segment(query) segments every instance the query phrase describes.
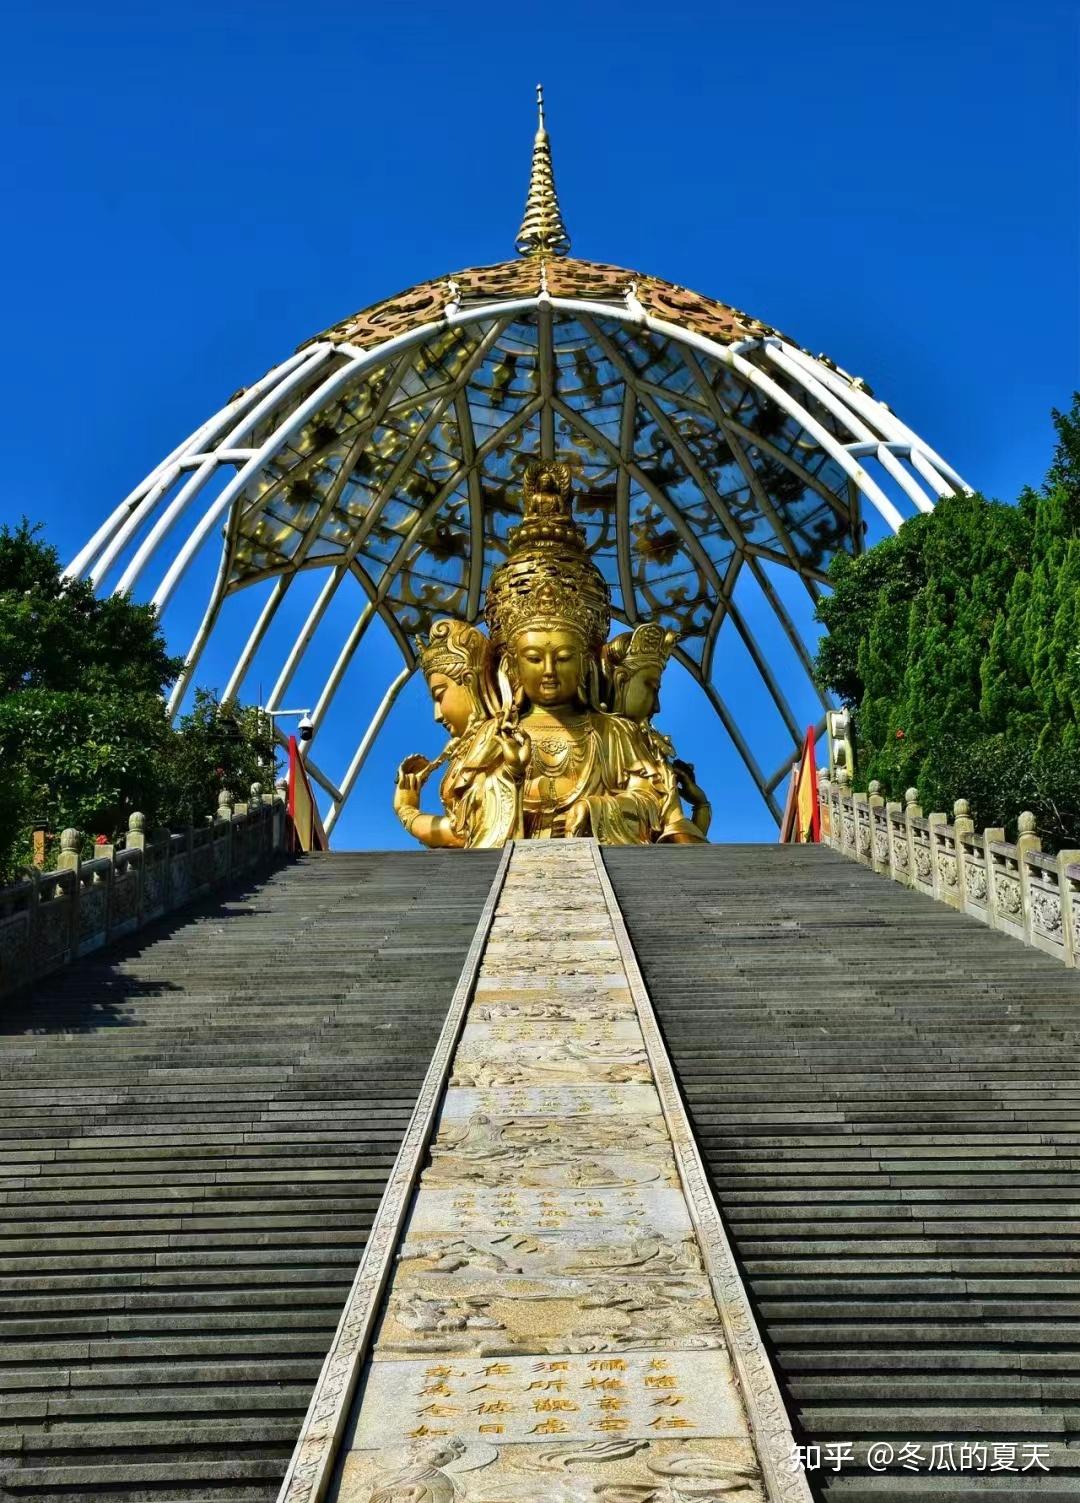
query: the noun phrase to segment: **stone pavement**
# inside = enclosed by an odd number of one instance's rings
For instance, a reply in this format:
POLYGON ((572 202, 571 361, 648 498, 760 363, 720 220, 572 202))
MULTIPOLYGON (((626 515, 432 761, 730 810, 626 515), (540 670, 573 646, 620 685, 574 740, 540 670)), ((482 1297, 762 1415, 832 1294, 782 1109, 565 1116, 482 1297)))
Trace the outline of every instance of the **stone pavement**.
MULTIPOLYGON (((430 1149, 401 1232, 387 1241, 389 1280, 370 1357, 342 1432, 331 1411, 345 1389, 332 1375, 316 1398, 283 1499, 311 1503, 332 1450, 339 1454, 326 1497, 344 1503, 410 1498, 459 1499, 475 1503, 562 1503, 597 1498, 672 1503, 685 1498, 808 1500, 804 1482, 789 1473, 791 1438, 772 1376, 754 1332, 634 962, 607 901, 608 886, 593 842, 517 844, 513 850, 456 1046, 430 1149)), ((380 1288, 369 1268, 343 1320, 359 1329, 380 1288)))

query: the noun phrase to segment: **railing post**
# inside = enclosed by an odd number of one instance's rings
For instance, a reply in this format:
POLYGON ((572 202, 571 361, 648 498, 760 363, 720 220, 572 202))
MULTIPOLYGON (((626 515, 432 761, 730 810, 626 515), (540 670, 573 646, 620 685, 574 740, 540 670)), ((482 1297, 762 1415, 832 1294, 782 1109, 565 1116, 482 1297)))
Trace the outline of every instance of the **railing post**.
POLYGON ((1031 945, 1032 927, 1032 909, 1030 875, 1026 860, 1028 852, 1041 852, 1041 840, 1036 829, 1036 816, 1031 811, 1025 811, 1018 816, 1017 861, 1022 910, 1021 917, 1025 942, 1031 945))
POLYGON ((916 887, 915 844, 912 820, 922 817, 922 808, 918 801, 918 790, 914 787, 909 787, 905 792, 905 799, 903 821, 907 844, 908 865, 906 881, 909 886, 916 887))
POLYGON ((897 800, 888 800, 885 806, 888 853, 888 874, 891 879, 905 884, 909 884, 910 854, 906 831, 903 821, 903 805, 897 800))
POLYGON ((277 795, 275 803, 275 843, 278 851, 286 851, 289 842, 287 812, 288 806, 288 781, 286 777, 282 777, 276 784, 277 795))
POLYGON ((993 846, 1003 844, 1005 840, 1005 827, 985 827, 983 834, 983 846, 985 866, 987 922, 990 927, 995 928, 999 927, 993 846))
POLYGON ((81 890, 81 833, 76 829, 68 827, 60 835, 60 853, 57 860, 57 870, 72 872, 71 898, 68 917, 69 923, 68 958, 74 960, 78 953, 80 929, 79 913, 81 890))
POLYGON ((132 812, 129 818, 125 845, 128 850, 140 852, 140 858, 135 864, 137 868, 136 883, 136 907, 137 923, 141 925, 144 916, 146 877, 146 851, 145 816, 140 812, 132 812))
POLYGON ((817 781, 816 795, 818 802, 820 843, 831 845, 831 813, 830 804, 831 794, 827 769, 822 768, 817 771, 816 783, 817 781))
POLYGON ((862 864, 869 865, 872 861, 871 849, 872 843, 872 835, 868 803, 868 793, 853 792, 852 796, 854 829, 854 858, 862 864))
POLYGON ((1066 964, 1075 967, 1080 966, 1080 850, 1069 849, 1058 852, 1057 863, 1064 932, 1064 959, 1066 964))
POLYGON ((946 823, 946 817, 942 816, 942 825, 937 825, 932 833, 932 842, 936 842, 935 865, 936 896, 961 911, 965 910, 967 899, 965 837, 973 831, 973 821, 969 818, 967 800, 959 799, 954 802, 952 825, 946 823))
POLYGON ((944 854, 951 858, 953 853, 944 849, 946 843, 951 843, 947 834, 948 824, 947 814, 934 811, 929 814, 927 818, 930 859, 930 879, 933 896, 937 899, 951 904, 954 900, 950 887, 950 876, 954 888, 956 876, 955 865, 950 865, 946 871, 942 870, 941 862, 944 854))
POLYGON ((836 769, 836 780, 839 790, 838 800, 839 818, 839 848, 843 854, 852 859, 856 859, 857 851, 856 815, 849 771, 845 766, 836 769))
POLYGON ((888 828, 885 813, 885 800, 881 791, 882 786, 879 780, 873 780, 869 783, 867 798, 871 836, 870 862, 874 870, 887 875, 889 871, 889 847, 888 828))
POLYGON ((225 879, 231 874, 232 864, 232 806, 233 794, 226 788, 222 788, 219 793, 217 809, 213 823, 211 854, 212 870, 212 880, 225 879), (224 845, 220 860, 218 854, 222 840, 224 845))

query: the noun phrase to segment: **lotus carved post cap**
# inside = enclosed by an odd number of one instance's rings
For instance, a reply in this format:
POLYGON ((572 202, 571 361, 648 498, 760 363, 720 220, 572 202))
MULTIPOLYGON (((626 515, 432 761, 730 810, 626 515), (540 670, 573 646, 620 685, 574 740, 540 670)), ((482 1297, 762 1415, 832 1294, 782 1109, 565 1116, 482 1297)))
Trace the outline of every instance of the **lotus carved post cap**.
POLYGON ((218 798, 218 805, 219 809, 227 809, 231 806, 233 797, 231 791, 224 787, 219 791, 218 798))
POLYGON ((961 798, 955 801, 953 805, 953 812, 954 818, 965 818, 970 816, 970 805, 968 800, 961 798))
POLYGON ((913 787, 909 787, 905 792, 905 803, 908 805, 917 805, 919 797, 917 788, 913 787))
POLYGON ((880 781, 875 779, 868 784, 868 795, 877 796, 881 794, 882 785, 880 781))
POLYGON ((140 833, 145 831, 146 823, 146 818, 144 813, 135 811, 130 814, 128 822, 128 830, 132 833, 140 833))
POLYGON ((75 852, 80 849, 81 841, 81 834, 77 829, 69 827, 62 831, 60 838, 60 848, 62 852, 75 852))
POLYGON ((1030 835, 1036 833, 1036 818, 1035 814, 1029 811, 1023 811, 1018 818, 1018 831, 1021 836, 1030 835))

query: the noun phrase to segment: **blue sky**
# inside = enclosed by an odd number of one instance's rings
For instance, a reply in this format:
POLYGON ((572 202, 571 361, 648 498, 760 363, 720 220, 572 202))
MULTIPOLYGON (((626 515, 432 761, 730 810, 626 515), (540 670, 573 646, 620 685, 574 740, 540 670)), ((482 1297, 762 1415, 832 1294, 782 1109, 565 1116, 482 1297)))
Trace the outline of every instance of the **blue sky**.
MULTIPOLYGON (((6 356, 0 374, 9 437, 0 518, 38 517, 66 557, 157 460, 233 392, 331 321, 416 281, 509 255, 521 211, 531 142, 534 82, 544 80, 561 198, 578 255, 644 269, 746 308, 859 373, 976 486, 1007 499, 1045 470, 1051 439, 1049 413, 1080 380, 1078 158, 1079 8, 1063 3, 828 4, 492 5, 189 4, 161 10, 104 2, 10 7, 0 113, 7 148, 1 170, 9 229, 0 242, 6 356)), ((692 685, 672 684, 663 720, 712 790, 719 838, 772 838, 771 824, 692 685)), ((407 749, 438 746, 419 684, 404 697, 339 829, 341 845, 399 843, 388 805, 390 770, 407 749)), ((191 619, 180 606, 164 623, 177 645, 190 638, 191 619)))

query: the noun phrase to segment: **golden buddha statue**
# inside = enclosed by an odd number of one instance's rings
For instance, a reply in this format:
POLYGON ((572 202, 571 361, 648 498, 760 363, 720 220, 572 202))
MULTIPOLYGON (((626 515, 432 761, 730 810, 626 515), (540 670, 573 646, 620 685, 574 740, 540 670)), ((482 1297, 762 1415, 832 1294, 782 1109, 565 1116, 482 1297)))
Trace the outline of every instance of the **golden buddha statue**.
POLYGON ((458 620, 444 620, 434 623, 428 643, 419 643, 419 658, 435 708, 435 720, 452 734, 445 752, 433 762, 418 753, 405 759, 399 769, 393 805, 407 831, 429 847, 489 848, 521 836, 521 785, 529 755, 524 738, 504 717, 496 716, 497 702, 490 669, 490 644, 480 629, 458 620), (447 816, 426 815, 420 811, 420 795, 427 778, 443 761, 448 765, 439 788, 447 816))
POLYGON ((408 757, 399 768, 394 806, 408 831, 431 846, 497 846, 506 840, 590 836, 610 845, 705 839, 704 830, 683 814, 671 746, 649 723, 672 636, 656 626, 665 652, 645 658, 646 637, 628 633, 631 651, 603 657, 610 618, 608 586, 587 553, 584 535, 572 516, 569 472, 563 464, 531 463, 523 481, 523 522, 509 533, 507 559, 491 576, 485 611, 491 637, 462 622, 438 621, 419 653, 438 719, 452 734, 440 758, 408 757), (429 816, 420 810, 420 791, 431 772, 444 761, 448 765, 439 790, 447 815, 429 816), (615 711, 602 707, 602 662, 618 686, 615 711))
POLYGON ((644 622, 606 643, 601 654, 609 700, 615 712, 637 722, 662 774, 665 792, 665 810, 661 840, 670 843, 696 843, 706 839, 711 817, 711 804, 695 779, 693 765, 677 759, 671 739, 652 725, 652 717, 660 712, 660 684, 664 670, 677 641, 677 633, 654 622, 644 622), (690 805, 692 813, 689 821, 682 811, 682 799, 690 805))

